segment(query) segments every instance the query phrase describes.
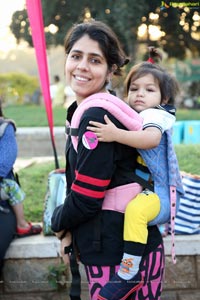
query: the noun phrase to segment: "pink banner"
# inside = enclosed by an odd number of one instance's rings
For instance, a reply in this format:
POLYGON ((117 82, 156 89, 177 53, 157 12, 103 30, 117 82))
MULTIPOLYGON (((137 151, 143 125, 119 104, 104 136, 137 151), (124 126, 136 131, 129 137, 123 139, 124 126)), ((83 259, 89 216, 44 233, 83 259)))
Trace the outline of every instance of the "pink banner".
POLYGON ((46 110, 50 132, 53 148, 54 153, 56 161, 57 166, 57 158, 53 130, 53 121, 52 104, 50 94, 50 88, 48 70, 46 50, 46 44, 44 32, 44 28, 42 10, 41 0, 26 0, 27 11, 31 28, 32 36, 33 43, 35 50, 39 73, 42 92, 44 99, 46 110))

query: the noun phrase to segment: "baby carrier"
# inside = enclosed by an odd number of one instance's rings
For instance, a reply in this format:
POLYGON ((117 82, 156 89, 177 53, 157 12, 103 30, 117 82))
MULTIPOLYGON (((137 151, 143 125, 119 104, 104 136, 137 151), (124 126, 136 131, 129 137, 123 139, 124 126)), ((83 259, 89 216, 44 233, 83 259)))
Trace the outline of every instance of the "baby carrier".
MULTIPOLYGON (((77 151, 78 139, 78 130, 82 115, 85 111, 91 107, 99 107, 109 111, 113 116, 121 122, 128 130, 132 130, 134 131, 142 129, 142 118, 132 109, 124 102, 115 96, 108 93, 99 93, 91 96, 85 99, 77 108, 74 113, 71 121, 71 125, 66 124, 66 134, 71 136, 72 143, 75 150, 77 151)), ((177 194, 182 193, 181 182, 179 187, 179 173, 178 166, 176 160, 176 167, 170 164, 170 170, 171 174, 169 174, 169 169, 160 171, 165 173, 166 179, 167 179, 165 183, 164 188, 168 197, 167 201, 169 208, 169 212, 171 206, 172 244, 172 254, 173 262, 175 263, 174 233, 173 229, 176 212, 176 206, 177 194)), ((70 265, 72 274, 72 281, 70 293, 70 299, 80 299, 80 275, 76 261, 76 256, 72 253, 70 261, 70 265)), ((152 186, 148 182, 141 178, 133 172, 133 177, 134 181, 138 183, 144 187, 149 189, 154 190, 152 186)), ((110 202, 109 189, 106 193, 102 209, 110 209, 110 207, 114 201, 110 202)), ((150 171, 154 172, 154 166, 150 164, 150 159, 146 159, 146 164, 150 171)), ((168 157, 166 157, 166 162, 168 159, 172 153, 173 149, 171 142, 169 139, 170 142, 168 154, 168 157)), ((120 212, 124 212, 126 207, 127 202, 125 201, 120 201, 125 203, 119 209, 120 212)), ((166 137, 170 139, 170 134, 166 133, 166 137)), ((143 156, 143 151, 139 151, 141 156, 143 156)), ((155 185, 155 180, 157 180, 157 175, 154 179, 154 187, 155 185)), ((165 153, 161 151, 161 155, 164 155, 165 153)), ((163 216, 160 219, 161 222, 164 218, 163 216)), ((144 153, 148 152, 145 149, 144 153)), ((118 193, 114 194, 118 196, 118 193)), ((145 160, 145 156, 143 159, 145 160)))
MULTIPOLYGON (((160 198, 161 204, 161 209, 159 215, 149 224, 152 225, 165 223, 171 220, 172 247, 172 258, 175 263, 174 238, 174 222, 180 197, 184 192, 179 171, 177 158, 176 157, 172 142, 171 133, 167 130, 163 135, 158 149, 159 153, 159 157, 156 153, 154 149, 146 150, 138 150, 145 162, 152 175, 154 186, 154 190, 160 198), (165 163, 160 167, 160 156, 165 163)), ((77 140, 78 133, 78 129, 82 115, 85 111, 91 107, 101 107, 107 110, 129 130, 138 130, 142 129, 142 120, 140 116, 124 102, 115 96, 108 93, 98 93, 87 98, 78 106, 72 118, 71 126, 67 126, 66 130, 67 134, 71 135, 72 142, 75 150, 77 150, 78 138, 77 140)), ((135 174, 133 174, 134 180, 143 186, 152 190, 152 186, 147 182, 135 174)), ((125 205, 123 209, 125 210, 125 205)))

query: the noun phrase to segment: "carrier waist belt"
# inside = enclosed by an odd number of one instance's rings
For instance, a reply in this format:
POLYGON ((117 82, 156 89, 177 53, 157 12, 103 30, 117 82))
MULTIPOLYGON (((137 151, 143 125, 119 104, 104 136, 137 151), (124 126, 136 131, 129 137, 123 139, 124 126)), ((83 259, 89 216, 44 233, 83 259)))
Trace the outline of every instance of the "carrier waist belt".
POLYGON ((103 203, 102 208, 104 210, 111 210, 119 212, 124 213, 127 205, 130 201, 138 195, 142 190, 142 186, 137 183, 133 182, 135 183, 132 183, 121 186, 116 187, 112 189, 107 190, 106 193, 103 203))

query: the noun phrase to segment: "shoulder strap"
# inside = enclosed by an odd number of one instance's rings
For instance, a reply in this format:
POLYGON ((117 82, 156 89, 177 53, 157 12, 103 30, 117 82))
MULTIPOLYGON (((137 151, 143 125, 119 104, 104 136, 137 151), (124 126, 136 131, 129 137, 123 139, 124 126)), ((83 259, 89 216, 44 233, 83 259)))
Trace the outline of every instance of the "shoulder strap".
POLYGON ((76 254, 74 249, 74 247, 70 256, 70 268, 72 276, 72 280, 70 290, 70 299, 73 300, 81 300, 81 275, 79 269, 79 263, 78 265, 76 254))
MULTIPOLYGON (((81 118, 84 112, 88 109, 92 107, 99 107, 107 110, 117 119, 129 130, 140 130, 142 127, 142 119, 140 115, 135 111, 131 108, 130 109, 129 105, 117 97, 108 93, 97 93, 87 98, 79 105, 78 106, 72 118, 71 123, 71 127, 73 130, 78 128, 80 123, 81 118)), ((77 143, 78 145, 77 136, 72 136, 72 142, 75 150, 77 150, 77 143)))
POLYGON ((0 138, 3 136, 6 129, 9 124, 12 124, 14 128, 15 132, 16 130, 16 126, 13 120, 8 119, 0 118, 0 138))
POLYGON ((172 260, 174 264, 176 263, 175 246, 175 220, 177 209, 176 211, 177 201, 177 192, 179 192, 179 194, 183 196, 184 195, 184 191, 180 172, 178 162, 174 148, 172 139, 172 135, 170 130, 168 130, 167 132, 166 130, 167 142, 167 155, 169 171, 168 174, 169 178, 170 196, 171 216, 170 220, 171 226, 171 238, 172 242, 171 249, 172 260))
POLYGON ((3 122, 5 123, 1 123, 0 126, 0 139, 2 137, 8 124, 7 122, 3 122))

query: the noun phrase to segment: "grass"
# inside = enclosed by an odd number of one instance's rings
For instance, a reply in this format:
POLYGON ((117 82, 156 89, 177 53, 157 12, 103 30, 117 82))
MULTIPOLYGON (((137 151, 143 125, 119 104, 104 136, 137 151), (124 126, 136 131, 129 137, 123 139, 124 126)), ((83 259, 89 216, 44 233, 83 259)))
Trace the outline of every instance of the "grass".
MULTIPOLYGON (((15 120, 17 127, 27 127, 48 126, 48 124, 45 107, 44 106, 32 105, 14 105, 12 106, 8 106, 4 108, 4 112, 5 116, 11 119, 15 120)), ((178 109, 177 112, 177 120, 200 120, 200 108, 199 110, 195 109, 196 110, 188 109, 178 109)), ((66 115, 66 109, 61 107, 55 107, 54 109, 53 107, 53 112, 54 126, 61 126, 65 123, 66 115)))
POLYGON ((176 117, 177 121, 184 120, 200 120, 200 109, 177 109, 177 112, 176 117))
POLYGON ((199 165, 200 157, 200 153, 199 148, 200 150, 200 146, 199 144, 189 145, 179 144, 181 145, 175 145, 175 149, 177 156, 179 164, 180 170, 189 173, 196 174, 200 175, 200 163, 199 165))
MULTIPOLYGON (((42 222, 43 218, 43 213, 45 200, 45 196, 47 191, 48 173, 55 169, 55 164, 53 160, 52 162, 36 164, 30 166, 26 168, 22 169, 18 172, 19 177, 21 186, 26 194, 26 198, 24 202, 24 209, 25 215, 27 220, 31 220, 33 222, 42 222)), ((60 165, 60 169, 64 167, 64 159, 59 161, 60 165)))
MULTIPOLYGON (((8 106, 4 108, 4 115, 8 118, 15 120, 17 127, 39 127, 48 126, 48 122, 46 112, 46 110, 44 106, 32 105, 15 105, 11 106, 8 106)), ((64 123, 65 125, 66 113, 66 109, 61 107, 55 107, 54 109, 53 107, 53 112, 54 126, 63 126, 64 123)))
MULTIPOLYGON (((48 175, 50 171, 54 170, 55 166, 54 161, 46 163, 36 164, 31 166, 27 168, 20 170, 19 173, 21 185, 26 193, 26 198, 24 202, 24 206, 25 214, 27 219, 36 222, 42 222, 43 218, 44 202, 47 189, 47 181, 48 175)), ((200 157, 200 153, 199 149, 200 145, 176 145, 175 148, 177 156, 179 163, 180 170, 183 171, 194 174, 200 174, 200 163, 199 165, 200 157)), ((64 168, 65 163, 63 158, 60 162, 60 168, 64 168)))

